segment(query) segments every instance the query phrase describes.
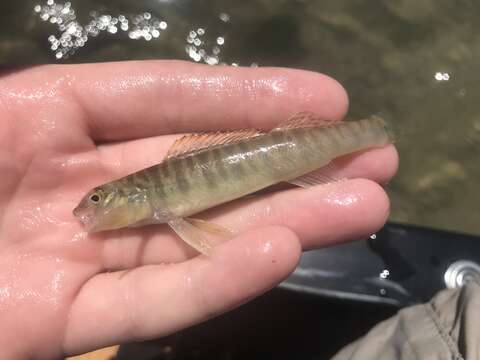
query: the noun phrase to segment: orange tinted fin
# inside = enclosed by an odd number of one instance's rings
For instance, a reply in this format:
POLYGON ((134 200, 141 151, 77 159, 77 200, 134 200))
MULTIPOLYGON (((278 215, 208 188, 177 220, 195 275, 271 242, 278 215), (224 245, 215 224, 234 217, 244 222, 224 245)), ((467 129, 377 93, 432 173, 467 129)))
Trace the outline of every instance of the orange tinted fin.
POLYGON ((294 114, 285 121, 281 123, 275 128, 271 131, 285 130, 288 129, 301 128, 324 127, 328 127, 334 125, 337 121, 322 119, 318 115, 311 112, 300 112, 294 114))
POLYGON ((233 230, 218 224, 201 219, 191 218, 184 219, 196 227, 206 232, 210 233, 214 235, 217 235, 225 237, 231 237, 235 235, 237 233, 233 230))
POLYGON ((338 169, 333 163, 329 163, 329 164, 315 171, 306 174, 297 178, 288 181, 288 183, 304 188, 309 188, 313 186, 327 184, 344 180, 345 178, 341 176, 338 169))
POLYGON ((182 155, 185 155, 216 146, 228 144, 261 135, 263 133, 254 129, 248 129, 246 130, 240 130, 225 132, 218 132, 202 133, 186 135, 174 142, 167 154, 167 157, 174 157, 182 155))
POLYGON ((180 238, 199 252, 205 255, 211 255, 214 247, 211 243, 206 240, 200 230, 190 223, 181 218, 168 221, 168 224, 175 232, 180 238))

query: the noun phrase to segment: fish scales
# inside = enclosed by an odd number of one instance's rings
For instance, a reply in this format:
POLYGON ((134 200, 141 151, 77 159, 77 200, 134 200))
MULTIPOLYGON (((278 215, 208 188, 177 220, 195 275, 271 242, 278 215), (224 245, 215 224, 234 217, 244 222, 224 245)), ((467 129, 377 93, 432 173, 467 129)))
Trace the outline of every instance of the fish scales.
MULTIPOLYGON (((266 133, 258 133, 254 131, 243 132, 244 138, 236 133, 230 134, 230 142, 205 148, 182 154, 177 146, 174 153, 182 155, 170 156, 159 164, 92 189, 82 200, 74 212, 90 230, 99 231, 151 223, 168 223, 173 227, 172 220, 188 217, 201 211, 257 191, 279 182, 290 181, 320 168, 339 156, 374 147, 382 147, 392 142, 391 133, 383 120, 375 117, 354 122, 322 123, 310 122, 307 115, 297 126, 294 122, 266 133)), ((212 134, 214 142, 221 138, 221 134, 212 134)), ((189 146, 189 138, 182 140, 181 145, 189 146)), ((209 134, 197 136, 200 141, 208 138, 209 134)), ((198 148, 198 142, 192 146, 198 148)))
MULTIPOLYGON (((149 193, 148 198, 154 208, 160 205, 175 217, 184 217, 259 190, 279 182, 290 180, 319 168, 330 162, 333 158, 359 150, 367 146, 382 145, 388 143, 388 136, 382 124, 368 119, 356 122, 347 122, 324 128, 297 128, 273 131, 253 138, 239 141, 235 143, 204 150, 182 157, 169 159, 150 169, 142 170, 150 172, 149 181, 154 183, 146 187, 149 193)), ((143 181, 135 186, 143 186, 143 181)), ((136 180, 134 175, 132 181, 136 180)))

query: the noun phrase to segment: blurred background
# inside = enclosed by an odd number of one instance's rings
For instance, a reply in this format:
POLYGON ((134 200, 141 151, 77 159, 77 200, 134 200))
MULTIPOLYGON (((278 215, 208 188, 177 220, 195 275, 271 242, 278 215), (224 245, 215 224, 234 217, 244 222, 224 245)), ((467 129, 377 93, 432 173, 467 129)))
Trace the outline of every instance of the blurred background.
MULTIPOLYGON (((401 161, 399 174, 386 188, 392 200, 391 222, 480 235, 479 206, 480 167, 478 161, 480 153, 479 74, 480 37, 479 2, 472 0, 324 0, 320 2, 312 0, 134 0, 71 0, 70 4, 60 1, 15 1, 5 0, 0 3, 0 61, 5 67, 11 64, 76 63, 136 59, 181 59, 206 63, 248 66, 285 66, 312 70, 328 74, 341 82, 349 94, 351 105, 349 117, 356 118, 378 113, 395 122, 399 133, 397 145, 401 161)), ((394 311, 376 312, 372 310, 363 330, 353 334, 358 335, 370 327, 375 312, 378 320, 394 311)), ((168 350, 163 358, 174 358, 168 350)))
POLYGON ((41 15, 33 10, 36 5, 46 5, 48 1, 5 1, 0 2, 0 57, 2 64, 71 62, 76 63, 114 60, 171 58, 203 62, 268 66, 286 66, 319 71, 338 79, 348 91, 351 102, 350 117, 358 117, 379 113, 390 118, 398 124, 401 167, 399 174, 387 188, 393 202, 391 220, 480 235, 479 208, 480 192, 476 190, 480 179, 478 161, 480 138, 480 120, 477 97, 479 81, 480 23, 478 19, 480 4, 472 0, 381 0, 372 1, 352 0, 249 0, 245 1, 223 0, 103 0, 71 0, 71 6, 80 25, 85 26, 92 21, 91 11, 95 11, 97 20, 102 15, 130 17, 129 30, 134 28, 132 18, 147 11, 162 24, 157 24, 159 35, 147 42, 141 33, 136 41, 117 24, 117 32, 101 31, 97 37, 90 36, 84 45, 67 59, 57 59, 48 39, 51 35, 61 38, 57 24, 41 20, 41 15), (202 42, 198 47, 193 43, 196 37, 202 42), (203 49, 208 54, 202 57, 197 53, 203 49), (189 39, 190 32, 202 31, 189 39), (197 48, 185 50, 188 45, 197 48))

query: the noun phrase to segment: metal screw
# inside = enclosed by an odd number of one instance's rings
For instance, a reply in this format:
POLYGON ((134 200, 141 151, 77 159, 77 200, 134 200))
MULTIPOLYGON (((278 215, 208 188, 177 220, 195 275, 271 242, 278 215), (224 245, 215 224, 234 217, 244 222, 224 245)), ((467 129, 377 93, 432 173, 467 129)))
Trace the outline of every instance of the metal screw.
POLYGON ((480 265, 474 262, 465 260, 460 260, 451 264, 446 271, 444 275, 444 280, 447 287, 448 288, 452 289, 460 287, 464 285, 470 281, 476 279, 480 279, 480 265))

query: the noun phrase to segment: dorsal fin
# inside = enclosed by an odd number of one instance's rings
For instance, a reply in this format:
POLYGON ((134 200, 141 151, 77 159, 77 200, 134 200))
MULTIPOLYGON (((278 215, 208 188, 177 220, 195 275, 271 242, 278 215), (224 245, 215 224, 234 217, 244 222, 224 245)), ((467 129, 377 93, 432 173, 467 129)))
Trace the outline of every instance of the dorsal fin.
POLYGON ((299 128, 325 127, 332 126, 336 122, 332 120, 321 119, 318 115, 311 112, 300 112, 292 115, 285 121, 281 123, 275 128, 271 131, 276 131, 281 130, 299 128))
POLYGON ((186 135, 174 142, 174 143, 170 148, 167 154, 167 158, 190 154, 198 151, 216 146, 228 144, 257 136, 263 134, 261 131, 253 129, 247 129, 245 130, 239 130, 224 132, 215 132, 201 133, 186 135))

